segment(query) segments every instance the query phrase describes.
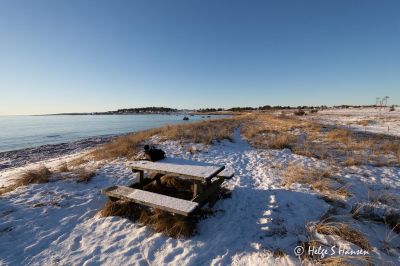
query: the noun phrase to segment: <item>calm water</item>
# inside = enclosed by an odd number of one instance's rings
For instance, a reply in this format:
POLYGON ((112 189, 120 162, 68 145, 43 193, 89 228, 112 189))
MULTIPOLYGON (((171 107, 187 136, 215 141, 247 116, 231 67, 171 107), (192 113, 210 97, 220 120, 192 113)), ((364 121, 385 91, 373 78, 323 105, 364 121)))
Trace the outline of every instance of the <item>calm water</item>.
MULTIPOLYGON (((183 115, 85 115, 76 115, 72 116, 66 115, 56 116, 0 116, 0 151, 6 151, 39 146, 46 144, 53 144, 83 139, 88 137, 126 133, 160 126, 168 124, 183 123, 183 115)), ((205 119, 200 116, 190 116, 190 120, 187 122, 205 119)))

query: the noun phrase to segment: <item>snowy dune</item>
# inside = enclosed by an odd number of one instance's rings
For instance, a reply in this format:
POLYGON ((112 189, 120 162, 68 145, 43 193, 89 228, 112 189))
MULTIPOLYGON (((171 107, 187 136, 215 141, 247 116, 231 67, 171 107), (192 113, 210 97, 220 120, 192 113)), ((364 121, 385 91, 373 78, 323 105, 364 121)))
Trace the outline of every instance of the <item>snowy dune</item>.
MULTIPOLYGON (((97 212, 106 201, 99 189, 112 185, 126 185, 136 178, 126 166, 126 161, 118 160, 101 166, 92 180, 85 185, 68 179, 18 188, 0 198, 0 265, 41 265, 45 264, 70 265, 221 265, 300 265, 300 261, 293 251, 297 245, 311 237, 306 228, 314 226, 333 206, 307 185, 295 183, 288 188, 281 184, 288 164, 297 163, 309 168, 321 168, 327 166, 325 161, 293 154, 290 150, 253 149, 236 129, 233 142, 225 141, 208 146, 197 144, 183 144, 173 141, 162 142, 158 146, 165 150, 168 156, 222 165, 235 170, 235 176, 223 184, 232 191, 232 197, 218 202, 214 207, 215 215, 201 221, 198 225, 198 235, 188 239, 175 239, 152 233, 146 226, 142 227, 125 219, 117 217, 99 218, 97 212), (198 152, 188 152, 190 146, 198 152), (282 251, 284 256, 278 256, 278 251, 282 251)), ((372 247, 369 255, 374 263, 397 263, 400 254, 398 248, 400 242, 397 234, 381 223, 351 219, 350 210, 356 202, 369 202, 373 198, 386 194, 400 195, 400 169, 396 167, 351 166, 341 168, 335 175, 345 181, 352 196, 341 200, 343 207, 336 217, 364 234, 372 247)), ((340 237, 313 233, 313 237, 327 245, 337 245, 349 249, 360 248, 340 237)), ((20 171, 39 164, 0 171, 0 179, 5 184, 17 176, 20 171)), ((56 158, 43 162, 54 169, 63 161, 73 159, 77 154, 61 158, 56 158)), ((398 209, 399 202, 386 202, 387 207, 398 209)))
POLYGON ((310 115, 305 119, 314 119, 322 123, 345 126, 351 129, 366 132, 385 134, 397 136, 400 136, 400 108, 398 107, 393 111, 389 111, 389 107, 385 108, 357 108, 335 109, 329 109, 320 111, 314 115, 310 115))

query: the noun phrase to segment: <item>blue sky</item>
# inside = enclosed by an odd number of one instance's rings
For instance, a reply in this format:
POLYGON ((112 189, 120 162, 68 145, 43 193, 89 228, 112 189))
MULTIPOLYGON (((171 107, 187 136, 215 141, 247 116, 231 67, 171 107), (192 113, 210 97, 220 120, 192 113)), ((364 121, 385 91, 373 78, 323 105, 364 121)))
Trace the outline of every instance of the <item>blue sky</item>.
POLYGON ((220 107, 273 105, 372 104, 377 96, 390 96, 389 103, 400 104, 400 1, 337 0, 333 1, 203 1, 150 1, 75 1, 34 1, 2 0, 0 12, 0 114, 33 114, 114 110, 120 108, 150 106, 165 106, 183 108, 220 107))

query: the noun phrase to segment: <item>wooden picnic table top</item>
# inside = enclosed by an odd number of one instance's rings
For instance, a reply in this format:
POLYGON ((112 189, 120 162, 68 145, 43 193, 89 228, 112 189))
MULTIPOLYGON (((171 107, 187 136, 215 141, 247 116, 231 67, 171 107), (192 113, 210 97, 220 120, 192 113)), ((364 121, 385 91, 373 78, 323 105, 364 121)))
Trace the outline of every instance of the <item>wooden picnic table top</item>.
POLYGON ((133 161, 126 164, 134 170, 146 171, 150 171, 165 174, 174 174, 178 175, 182 178, 193 179, 202 181, 209 180, 214 177, 226 167, 217 165, 194 161, 177 158, 167 158, 160 161, 155 162, 147 161, 133 161))

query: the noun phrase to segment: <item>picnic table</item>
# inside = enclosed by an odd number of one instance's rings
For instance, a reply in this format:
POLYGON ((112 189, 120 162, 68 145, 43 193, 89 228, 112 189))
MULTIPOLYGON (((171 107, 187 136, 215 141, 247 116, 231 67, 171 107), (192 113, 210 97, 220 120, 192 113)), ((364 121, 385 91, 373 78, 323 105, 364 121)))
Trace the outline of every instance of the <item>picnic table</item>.
POLYGON ((103 194, 107 195, 112 199, 125 199, 136 203, 182 215, 187 216, 207 202, 216 192, 225 179, 230 179, 234 175, 232 171, 226 170, 224 166, 176 158, 167 158, 157 162, 145 161, 135 161, 127 163, 127 166, 131 168, 134 173, 138 173, 140 179, 135 183, 134 187, 114 186, 104 189, 103 194), (193 184, 193 196, 190 201, 143 190, 143 187, 152 182, 157 182, 159 185, 161 177, 168 174, 176 176, 183 179, 190 180, 193 184), (149 174, 145 175, 146 171, 149 174))

